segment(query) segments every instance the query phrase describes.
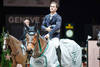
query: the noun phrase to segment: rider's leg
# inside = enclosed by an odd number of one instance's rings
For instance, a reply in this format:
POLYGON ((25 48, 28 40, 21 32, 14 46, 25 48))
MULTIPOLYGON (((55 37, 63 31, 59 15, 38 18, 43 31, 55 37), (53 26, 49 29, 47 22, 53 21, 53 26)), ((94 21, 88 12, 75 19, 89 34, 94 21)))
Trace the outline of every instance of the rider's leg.
POLYGON ((61 52, 60 47, 59 45, 57 49, 56 47, 56 51, 58 58, 58 60, 60 64, 60 67, 61 67, 61 52))
POLYGON ((58 58, 59 64, 60 62, 60 67, 61 67, 61 52, 60 48, 59 44, 60 46, 59 38, 54 38, 50 40, 52 41, 55 48, 56 48, 56 53, 58 58))

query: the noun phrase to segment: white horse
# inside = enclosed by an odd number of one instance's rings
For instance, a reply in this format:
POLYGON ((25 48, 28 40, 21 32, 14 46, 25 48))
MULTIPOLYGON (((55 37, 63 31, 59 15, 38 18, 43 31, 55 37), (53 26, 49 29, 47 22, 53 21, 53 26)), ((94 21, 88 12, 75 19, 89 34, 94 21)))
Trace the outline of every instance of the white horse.
MULTIPOLYGON (((64 67, 81 67, 82 65, 81 66, 82 62, 82 58, 81 60, 82 56, 81 48, 75 41, 68 39, 60 39, 59 43, 58 41, 55 37, 55 39, 50 40, 47 45, 47 46, 44 51, 42 55, 36 58, 31 57, 30 60, 30 67, 59 67, 59 63, 57 54, 56 53, 56 47, 59 46, 60 46, 61 52, 61 66, 64 67), (59 44, 60 45, 57 45, 57 41, 59 44)), ((35 43, 35 41, 37 39, 33 39, 35 43)))

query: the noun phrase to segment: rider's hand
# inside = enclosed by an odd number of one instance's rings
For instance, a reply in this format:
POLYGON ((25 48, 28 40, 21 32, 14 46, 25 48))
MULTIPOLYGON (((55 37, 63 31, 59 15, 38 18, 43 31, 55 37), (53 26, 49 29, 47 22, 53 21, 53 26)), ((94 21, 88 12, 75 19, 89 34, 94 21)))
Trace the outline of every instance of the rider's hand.
POLYGON ((50 32, 52 29, 51 30, 50 26, 46 28, 46 31, 50 32))
POLYGON ((48 35, 47 33, 44 37, 47 39, 50 37, 49 33, 48 35))

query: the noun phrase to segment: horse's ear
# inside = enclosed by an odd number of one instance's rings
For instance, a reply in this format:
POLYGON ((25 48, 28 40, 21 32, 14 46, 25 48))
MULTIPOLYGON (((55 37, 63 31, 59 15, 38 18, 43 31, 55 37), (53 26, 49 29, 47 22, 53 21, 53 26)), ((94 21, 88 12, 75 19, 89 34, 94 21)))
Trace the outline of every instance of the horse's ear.
POLYGON ((7 30, 7 35, 9 38, 9 32, 7 30))

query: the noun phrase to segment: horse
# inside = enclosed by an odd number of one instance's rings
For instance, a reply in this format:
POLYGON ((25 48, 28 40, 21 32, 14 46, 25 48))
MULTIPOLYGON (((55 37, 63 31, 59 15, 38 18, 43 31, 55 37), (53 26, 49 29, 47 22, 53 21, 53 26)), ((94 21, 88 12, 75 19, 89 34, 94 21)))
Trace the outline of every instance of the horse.
POLYGON ((51 43, 51 46, 50 43, 37 32, 36 31, 33 35, 29 35, 29 34, 26 35, 27 45, 27 49, 32 50, 33 51, 32 56, 30 59, 30 66, 33 67, 55 67, 59 66, 58 58, 57 58, 55 46, 54 48, 51 43))
POLYGON ((4 37, 4 42, 3 49, 5 50, 7 46, 10 48, 11 52, 11 56, 13 63, 12 62, 12 67, 16 67, 18 65, 16 64, 21 64, 23 66, 21 67, 25 67, 25 64, 27 60, 27 55, 29 55, 25 52, 24 51, 25 54, 23 56, 23 52, 21 46, 22 44, 23 43, 11 35, 6 33, 4 37))

